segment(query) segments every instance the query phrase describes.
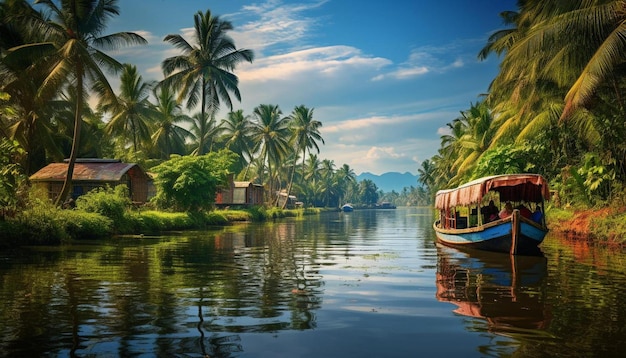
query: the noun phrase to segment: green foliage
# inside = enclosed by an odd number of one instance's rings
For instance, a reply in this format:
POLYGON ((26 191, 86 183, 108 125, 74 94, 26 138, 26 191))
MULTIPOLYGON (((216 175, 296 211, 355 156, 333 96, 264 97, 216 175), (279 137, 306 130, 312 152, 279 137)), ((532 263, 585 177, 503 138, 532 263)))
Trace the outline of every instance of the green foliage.
POLYGON ((155 211, 145 211, 143 212, 132 213, 130 216, 134 233, 154 233, 166 231, 180 230, 193 229, 197 227, 196 221, 187 213, 174 213, 155 211))
POLYGON ((509 144, 496 147, 485 152, 478 161, 471 176, 472 179, 493 175, 520 173, 536 173, 543 174, 537 164, 537 158, 543 155, 545 148, 541 145, 533 145, 526 142, 521 145, 509 144))
POLYGON ((626 242, 626 237, 624 234, 626 231, 626 212, 619 212, 608 216, 608 217, 601 220, 596 220, 593 224, 591 228, 592 233, 595 237, 603 239, 615 244, 624 245, 626 242))
POLYGON ((98 213, 89 212, 85 212, 78 210, 58 210, 58 220, 62 223, 64 232, 72 239, 88 239, 105 238, 109 236, 113 233, 114 221, 98 213))
POLYGON ((121 232, 128 227, 127 212, 131 202, 128 193, 128 188, 124 185, 119 185, 114 188, 108 186, 104 188, 97 188, 79 197, 76 201, 76 207, 80 210, 91 213, 97 213, 111 219, 115 224, 116 231, 121 232))
POLYGON ((158 208, 179 211, 197 211, 210 209, 214 203, 218 187, 225 184, 232 165, 236 162, 237 155, 228 150, 222 150, 218 152, 213 152, 199 156, 183 156, 175 157, 151 169, 158 175, 154 181, 158 194, 152 199, 158 208))
POLYGON ((219 214, 220 214, 224 216, 229 222, 241 222, 252 221, 252 215, 249 211, 245 210, 228 210, 224 211, 218 211, 214 213, 219 214))
POLYGON ((27 177, 23 173, 21 167, 17 162, 19 157, 25 155, 24 150, 19 145, 17 141, 11 141, 3 137, 0 141, 0 208, 1 218, 8 216, 13 216, 16 211, 23 205, 24 197, 23 193, 27 177))
POLYGON ((45 192, 37 190, 30 190, 28 201, 27 208, 19 213, 15 218, 16 226, 14 227, 16 236, 22 245, 35 244, 44 244, 49 245, 54 244, 58 244, 69 241, 70 237, 64 230, 65 224, 60 218, 60 209, 54 205, 47 197, 45 192))

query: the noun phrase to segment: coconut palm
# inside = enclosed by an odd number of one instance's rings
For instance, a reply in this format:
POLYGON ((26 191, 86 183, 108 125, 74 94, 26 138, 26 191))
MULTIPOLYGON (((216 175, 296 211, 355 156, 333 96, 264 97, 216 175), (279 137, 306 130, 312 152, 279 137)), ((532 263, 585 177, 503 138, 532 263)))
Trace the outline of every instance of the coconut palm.
POLYGON ((310 109, 303 105, 295 107, 289 118, 291 122, 292 131, 295 142, 296 148, 302 152, 303 164, 303 169, 307 150, 315 149, 317 153, 321 152, 318 143, 326 144, 319 131, 322 126, 321 122, 313 119, 313 109, 310 109))
POLYGON ((87 1, 65 0, 56 1, 48 0, 37 0, 34 4, 42 4, 51 14, 51 18, 45 20, 39 17, 32 17, 30 25, 34 29, 50 36, 45 41, 16 47, 13 51, 15 55, 28 57, 35 53, 40 54, 45 66, 50 70, 40 89, 40 93, 51 93, 57 91, 62 84, 71 81, 76 89, 77 98, 75 112, 72 147, 66 176, 62 190, 56 201, 57 205, 63 202, 69 192, 75 163, 79 151, 83 106, 87 93, 85 89, 87 85, 92 85, 96 95, 107 102, 115 101, 115 95, 102 69, 108 69, 114 71, 120 71, 123 65, 102 51, 108 49, 115 49, 122 45, 141 44, 147 43, 144 38, 132 32, 121 32, 102 36, 108 19, 120 13, 116 0, 95 0, 87 1))
MULTIPOLYGON (((344 197, 348 190, 351 185, 356 183, 356 175, 353 169, 347 164, 343 164, 340 168, 336 170, 335 175, 337 179, 336 180, 338 187, 338 192, 344 197)), ((339 198, 341 203, 341 201, 344 198, 339 198)))
POLYGON ((192 155, 202 155, 212 151, 213 144, 218 139, 221 129, 216 120, 213 114, 210 115, 206 113, 198 112, 190 118, 189 122, 191 127, 189 131, 191 135, 190 136, 193 148, 191 152, 192 155))
POLYGON ((259 151, 263 162, 267 165, 269 177, 268 181, 270 194, 274 191, 274 169, 278 168, 281 160, 286 157, 288 150, 288 141, 290 134, 287 120, 281 117, 282 113, 278 105, 263 104, 256 107, 253 111, 253 115, 256 120, 253 125, 252 137, 255 144, 255 152, 259 151))
POLYGON ((325 159, 321 163, 320 171, 321 181, 323 184, 323 191, 325 206, 330 206, 330 198, 336 194, 337 194, 336 189, 337 184, 335 174, 335 165, 333 160, 325 159))
POLYGON ((251 139, 252 131, 252 125, 249 116, 245 116, 242 109, 233 112, 229 112, 226 119, 222 120, 221 124, 223 139, 226 148, 231 150, 239 155, 239 169, 241 170, 246 166, 246 171, 243 177, 245 181, 249 167, 252 161, 252 152, 253 144, 251 139))
POLYGON ((166 78, 162 81, 163 85, 179 89, 179 102, 186 98, 187 108, 192 109, 200 104, 200 118, 207 118, 207 113, 215 113, 219 107, 220 100, 224 101, 231 111, 233 107, 230 95, 232 93, 238 101, 242 99, 238 87, 238 78, 232 72, 241 61, 253 62, 253 51, 245 49, 237 49, 234 42, 226 33, 234 28, 229 21, 222 20, 208 10, 204 13, 199 12, 194 15, 194 27, 195 43, 189 43, 183 36, 176 34, 168 35, 163 39, 182 51, 182 55, 171 57, 164 60, 162 65, 166 78))
POLYGON ((54 134, 58 132, 56 127, 49 119, 47 103, 52 99, 55 94, 49 93, 40 93, 39 88, 47 76, 47 71, 40 66, 36 68, 35 64, 41 59, 37 56, 24 56, 25 50, 15 54, 15 48, 31 43, 40 42, 45 39, 45 33, 41 33, 29 26, 27 21, 30 17, 39 16, 27 1, 0 2, 0 87, 8 96, 6 104, 10 111, 0 118, 0 125, 3 135, 13 140, 17 140, 26 153, 21 164, 25 173, 29 175, 47 164, 46 158, 62 159, 64 155, 54 139, 54 134))
POLYGON ((159 151, 159 159, 168 159, 172 153, 181 155, 185 154, 185 142, 186 138, 191 136, 191 132, 177 124, 192 121, 187 115, 183 114, 172 90, 168 87, 163 86, 159 86, 154 89, 154 96, 157 101, 155 109, 156 112, 153 118, 153 122, 155 130, 151 137, 154 148, 159 151))
POLYGON ((152 86, 148 83, 143 81, 142 77, 137 71, 136 66, 129 64, 124 64, 120 80, 120 94, 115 100, 104 103, 100 106, 101 110, 110 113, 112 116, 105 128, 106 133, 121 140, 121 153, 126 152, 128 143, 132 146, 134 152, 137 153, 139 149, 139 143, 148 143, 152 132, 151 127, 153 118, 157 115, 156 111, 148 98, 152 90, 152 86))
POLYGON ((482 154, 491 146, 495 131, 492 125, 493 119, 492 112, 485 101, 470 105, 472 106, 466 111, 462 112, 462 116, 460 122, 464 123, 464 132, 457 142, 459 149, 457 153, 459 159, 455 164, 455 168, 457 173, 455 182, 459 182, 463 179, 468 179, 467 177, 482 154))
MULTIPOLYGON (((296 150, 301 151, 303 163, 302 168, 304 177, 304 162, 306 158, 306 154, 307 150, 315 149, 319 154, 320 150, 317 143, 321 141, 324 145, 324 141, 318 129, 322 126, 321 122, 313 119, 313 109, 310 109, 303 105, 295 107, 289 117, 291 130, 292 130, 292 139, 296 150)), ((288 186, 286 191, 290 192, 293 180, 293 176, 295 171, 295 162, 291 174, 288 186)))

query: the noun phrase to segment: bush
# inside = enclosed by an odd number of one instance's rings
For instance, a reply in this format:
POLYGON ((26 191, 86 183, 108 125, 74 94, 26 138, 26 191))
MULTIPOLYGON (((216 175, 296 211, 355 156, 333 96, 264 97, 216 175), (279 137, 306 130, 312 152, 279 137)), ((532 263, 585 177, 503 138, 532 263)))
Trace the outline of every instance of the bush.
POLYGON ((119 185, 114 188, 109 187, 93 189, 86 194, 79 197, 76 201, 76 209, 91 213, 98 213, 112 220, 115 225, 115 232, 123 232, 128 230, 130 226, 130 222, 128 218, 128 209, 131 203, 128 193, 128 188, 124 185, 119 185))
POLYGON ((96 213, 85 212, 77 210, 60 210, 58 213, 58 219, 64 230, 71 239, 88 239, 103 238, 111 235, 113 228, 113 221, 110 219, 100 214, 96 213))

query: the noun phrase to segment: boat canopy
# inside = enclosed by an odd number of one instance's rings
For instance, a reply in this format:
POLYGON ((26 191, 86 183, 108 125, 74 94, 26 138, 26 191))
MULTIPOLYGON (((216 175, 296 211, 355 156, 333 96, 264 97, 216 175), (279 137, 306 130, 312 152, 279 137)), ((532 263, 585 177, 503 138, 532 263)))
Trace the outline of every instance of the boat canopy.
POLYGON ((457 206, 464 206, 481 203, 483 197, 490 191, 494 191, 499 193, 501 202, 509 201, 514 202, 519 202, 521 201, 539 203, 549 198, 549 190, 547 181, 541 175, 533 174, 511 174, 507 175, 499 175, 480 178, 462 185, 455 189, 441 190, 436 193, 435 206, 438 209, 446 209, 457 206))

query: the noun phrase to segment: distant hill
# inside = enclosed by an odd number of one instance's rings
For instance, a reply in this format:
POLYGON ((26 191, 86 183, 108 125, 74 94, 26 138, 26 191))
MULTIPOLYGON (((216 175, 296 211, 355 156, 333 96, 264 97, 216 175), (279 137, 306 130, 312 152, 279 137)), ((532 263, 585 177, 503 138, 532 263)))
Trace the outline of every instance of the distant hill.
POLYGON ((385 192, 390 192, 394 190, 399 193, 403 188, 412 186, 415 187, 419 186, 418 180, 419 176, 406 172, 405 173, 391 172, 384 173, 380 175, 376 175, 365 171, 357 176, 357 181, 361 181, 365 179, 368 179, 375 183, 379 190, 383 190, 385 192))

